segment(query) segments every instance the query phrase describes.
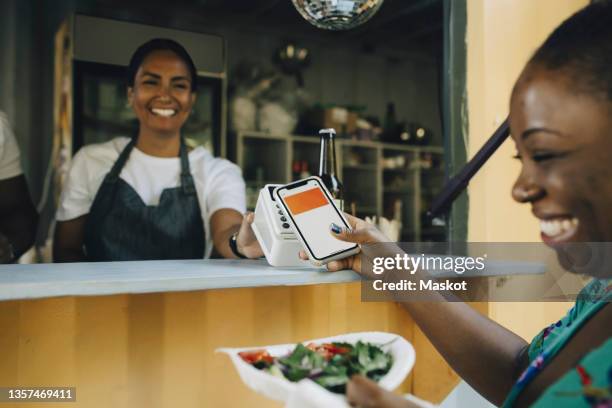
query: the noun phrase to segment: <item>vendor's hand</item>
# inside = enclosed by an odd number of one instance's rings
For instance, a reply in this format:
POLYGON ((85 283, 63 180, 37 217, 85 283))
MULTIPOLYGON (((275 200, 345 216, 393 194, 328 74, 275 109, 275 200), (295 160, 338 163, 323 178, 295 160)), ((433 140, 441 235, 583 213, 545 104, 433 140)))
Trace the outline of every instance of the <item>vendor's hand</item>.
MULTIPOLYGON (((341 227, 339 234, 330 228, 330 232, 333 236, 342 241, 356 243, 360 245, 367 244, 385 242, 389 242, 389 239, 373 225, 368 223, 363 220, 345 213, 345 217, 351 226, 351 231, 341 227)), ((330 262, 326 266, 329 271, 336 271, 346 269, 351 269, 358 273, 362 273, 361 262, 361 254, 358 253, 343 259, 330 262)), ((300 251, 300 258, 305 260, 309 259, 307 255, 304 251, 300 251)))
POLYGON ((347 386, 346 396, 348 401, 352 406, 362 408, 419 408, 417 405, 406 399, 382 388, 374 382, 362 376, 357 375, 352 377, 347 386))
POLYGON ((251 225, 254 220, 254 212, 248 212, 244 215, 240 229, 236 237, 237 248, 240 253, 249 258, 258 258, 264 255, 263 251, 252 229, 251 225))
POLYGON ((9 263, 13 261, 13 253, 11 245, 7 237, 1 233, 0 234, 0 264, 2 264, 9 263))

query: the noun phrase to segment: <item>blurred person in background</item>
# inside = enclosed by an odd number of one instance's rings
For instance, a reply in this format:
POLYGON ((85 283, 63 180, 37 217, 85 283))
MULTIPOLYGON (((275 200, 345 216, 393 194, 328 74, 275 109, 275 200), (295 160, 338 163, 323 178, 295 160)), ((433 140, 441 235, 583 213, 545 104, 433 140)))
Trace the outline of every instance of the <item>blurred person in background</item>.
POLYGON ((14 262, 34 244, 38 220, 38 214, 32 202, 25 177, 22 172, 19 149, 13 133, 5 114, 0 111, 0 264, 14 262))

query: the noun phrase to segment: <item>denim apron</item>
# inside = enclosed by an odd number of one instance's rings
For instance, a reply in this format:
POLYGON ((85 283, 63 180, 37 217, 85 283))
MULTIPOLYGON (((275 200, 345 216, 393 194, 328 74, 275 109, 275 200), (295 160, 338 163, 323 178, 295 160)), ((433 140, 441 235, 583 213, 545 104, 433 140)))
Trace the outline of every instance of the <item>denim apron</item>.
POLYGON ((86 221, 85 236, 85 253, 88 261, 118 261, 141 260, 186 259, 203 259, 205 247, 205 232, 199 203, 192 176, 190 172, 186 146, 181 138, 180 155, 181 171, 179 187, 163 189, 158 206, 147 206, 138 194, 127 182, 120 178, 120 174, 136 142, 135 137, 126 146, 99 188, 86 221))

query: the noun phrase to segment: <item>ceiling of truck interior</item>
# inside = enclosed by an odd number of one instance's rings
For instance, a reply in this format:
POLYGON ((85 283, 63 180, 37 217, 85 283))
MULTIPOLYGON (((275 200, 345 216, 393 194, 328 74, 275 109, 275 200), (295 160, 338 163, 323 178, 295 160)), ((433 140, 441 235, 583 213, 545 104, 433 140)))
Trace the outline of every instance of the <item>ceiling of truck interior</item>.
POLYGON ((443 0, 385 0, 379 11, 371 20, 352 30, 341 32, 332 32, 315 28, 305 21, 295 9, 290 0, 174 0, 170 2, 159 0, 92 0, 84 3, 85 7, 81 7, 76 11, 107 17, 206 32, 212 32, 230 29, 253 29, 288 38, 297 39, 305 38, 359 47, 365 50, 373 50, 383 47, 387 49, 418 51, 434 55, 439 53, 442 45, 443 0))

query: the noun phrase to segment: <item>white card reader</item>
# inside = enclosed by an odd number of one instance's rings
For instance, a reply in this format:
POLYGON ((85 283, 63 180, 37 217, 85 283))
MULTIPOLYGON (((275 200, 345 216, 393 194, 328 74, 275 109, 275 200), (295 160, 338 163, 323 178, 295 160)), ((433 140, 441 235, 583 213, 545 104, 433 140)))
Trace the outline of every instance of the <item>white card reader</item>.
POLYGON ((301 260, 298 255, 302 247, 301 243, 296 237, 290 225, 287 221, 287 216, 275 200, 273 195, 274 189, 283 185, 280 184, 268 184, 260 190, 255 211, 255 216, 252 228, 265 255, 267 261, 271 266, 298 267, 314 267, 307 261, 301 260))

